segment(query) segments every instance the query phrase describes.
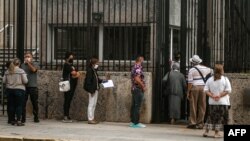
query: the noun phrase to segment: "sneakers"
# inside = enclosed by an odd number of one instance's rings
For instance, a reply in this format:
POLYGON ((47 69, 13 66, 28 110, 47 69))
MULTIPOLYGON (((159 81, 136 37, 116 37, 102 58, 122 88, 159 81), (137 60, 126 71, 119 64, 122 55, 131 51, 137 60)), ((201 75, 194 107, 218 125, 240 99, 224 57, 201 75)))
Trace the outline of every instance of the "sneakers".
POLYGON ((135 128, 145 128, 146 126, 146 125, 139 123, 137 124, 130 124, 130 127, 135 128))
POLYGON ((62 122, 67 123, 72 123, 73 122, 70 118, 70 117, 65 116, 63 120, 62 121, 62 122))

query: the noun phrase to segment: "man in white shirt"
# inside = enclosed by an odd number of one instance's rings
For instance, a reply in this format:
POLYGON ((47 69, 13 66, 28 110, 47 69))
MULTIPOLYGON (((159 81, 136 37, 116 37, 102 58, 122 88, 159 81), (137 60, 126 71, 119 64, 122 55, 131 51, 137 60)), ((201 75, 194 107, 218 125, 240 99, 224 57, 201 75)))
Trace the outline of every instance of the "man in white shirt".
POLYGON ((203 78, 210 73, 211 73, 211 69, 205 66, 199 64, 203 61, 202 60, 198 55, 193 55, 193 57, 189 59, 193 67, 189 70, 188 77, 188 86, 187 97, 189 101, 190 107, 189 124, 186 128, 203 129, 204 123, 204 118, 206 110, 206 95, 203 90, 204 90, 205 83, 203 78), (203 77, 201 75, 202 73, 203 77))

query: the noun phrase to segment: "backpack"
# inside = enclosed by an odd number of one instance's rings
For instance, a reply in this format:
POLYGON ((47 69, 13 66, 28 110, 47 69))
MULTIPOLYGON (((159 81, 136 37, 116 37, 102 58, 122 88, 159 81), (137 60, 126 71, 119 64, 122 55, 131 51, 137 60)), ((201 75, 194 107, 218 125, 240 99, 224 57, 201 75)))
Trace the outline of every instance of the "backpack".
POLYGON ((212 76, 212 72, 209 73, 204 77, 201 72, 197 67, 194 67, 199 73, 201 76, 205 84, 207 80, 212 76))

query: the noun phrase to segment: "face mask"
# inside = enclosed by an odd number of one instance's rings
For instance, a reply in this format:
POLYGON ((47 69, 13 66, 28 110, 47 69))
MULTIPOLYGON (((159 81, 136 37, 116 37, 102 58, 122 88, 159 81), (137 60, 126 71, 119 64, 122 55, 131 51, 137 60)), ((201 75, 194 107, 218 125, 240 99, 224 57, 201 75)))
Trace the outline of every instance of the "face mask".
POLYGON ((69 63, 73 63, 73 59, 69 59, 68 63, 69 61, 69 63))
POLYGON ((97 69, 98 67, 98 65, 96 65, 95 64, 94 69, 97 69))

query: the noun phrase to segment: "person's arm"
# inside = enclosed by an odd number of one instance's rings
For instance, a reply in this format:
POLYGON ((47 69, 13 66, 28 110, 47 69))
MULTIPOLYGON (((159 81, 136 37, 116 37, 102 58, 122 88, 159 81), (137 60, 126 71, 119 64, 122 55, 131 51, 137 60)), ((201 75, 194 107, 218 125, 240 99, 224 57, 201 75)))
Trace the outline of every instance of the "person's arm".
POLYGON ((33 71, 31 72, 36 73, 38 69, 37 65, 34 65, 34 64, 30 62, 26 62, 30 71, 33 71))
POLYGON ((145 86, 141 80, 140 77, 140 75, 137 75, 134 77, 135 83, 139 85, 144 92, 146 90, 145 86))
POLYGON ((187 98, 190 99, 190 92, 193 85, 192 83, 188 83, 187 92, 187 98))

